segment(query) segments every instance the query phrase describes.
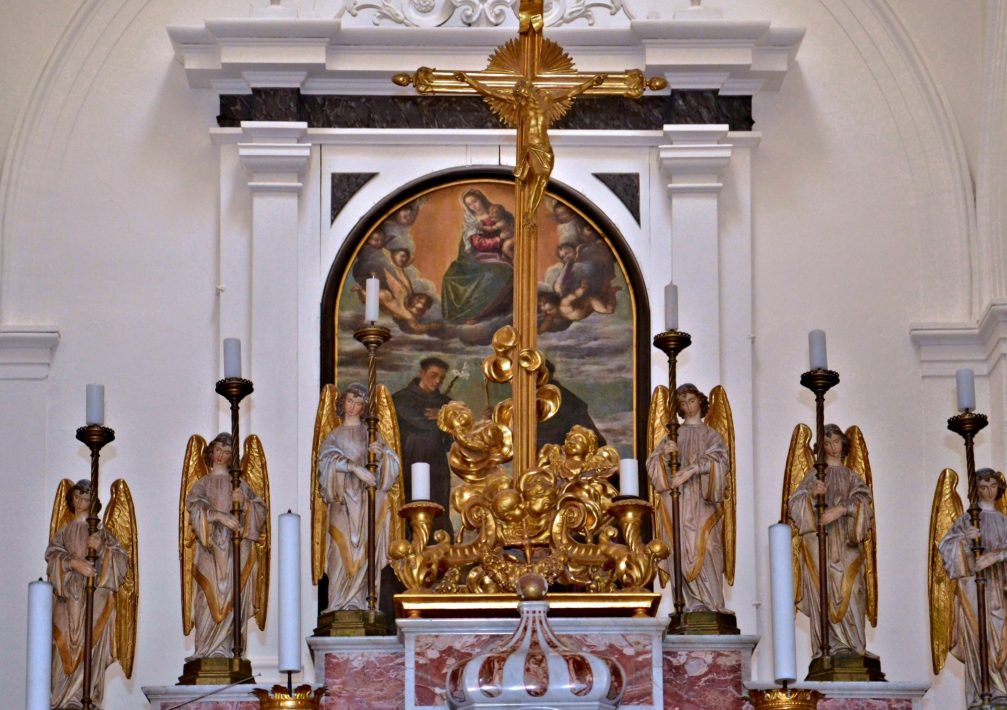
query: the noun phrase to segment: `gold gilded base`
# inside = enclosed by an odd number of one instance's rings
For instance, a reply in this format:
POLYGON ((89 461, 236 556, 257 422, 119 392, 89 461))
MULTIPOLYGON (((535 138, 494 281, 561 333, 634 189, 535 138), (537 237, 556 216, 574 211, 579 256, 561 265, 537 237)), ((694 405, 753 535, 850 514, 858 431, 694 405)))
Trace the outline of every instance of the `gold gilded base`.
POLYGON ((251 663, 248 659, 240 658, 222 657, 224 658, 204 658, 187 661, 183 667, 183 674, 179 677, 177 685, 227 685, 237 683, 254 683, 251 663))
POLYGON ((802 690, 775 688, 768 690, 749 690, 746 698, 755 710, 815 710, 819 701, 826 696, 815 690, 802 690))
POLYGON ((394 631, 385 614, 379 610, 341 610, 324 612, 318 617, 318 625, 314 630, 314 635, 320 637, 373 636, 381 636, 394 635, 394 631))
POLYGON ((275 685, 270 693, 259 688, 252 691, 259 699, 260 710, 319 710, 321 697, 325 695, 326 691, 324 687, 314 689, 309 685, 305 684, 293 689, 292 694, 285 686, 275 685))
POLYGON ((880 658, 870 653, 864 654, 838 654, 812 659, 806 681, 885 681, 885 675, 881 670, 880 658))
POLYGON ((729 612, 696 611, 692 612, 686 612, 681 615, 672 614, 667 633, 674 635, 737 635, 741 633, 737 626, 735 614, 729 612))
MULTIPOLYGON (((514 594, 459 594, 407 593, 396 594, 394 598, 397 616, 409 618, 466 618, 475 616, 495 618, 518 617, 518 597, 514 594)), ((557 592, 548 595, 550 617, 655 617, 661 594, 649 592, 624 592, 603 593, 557 592)))

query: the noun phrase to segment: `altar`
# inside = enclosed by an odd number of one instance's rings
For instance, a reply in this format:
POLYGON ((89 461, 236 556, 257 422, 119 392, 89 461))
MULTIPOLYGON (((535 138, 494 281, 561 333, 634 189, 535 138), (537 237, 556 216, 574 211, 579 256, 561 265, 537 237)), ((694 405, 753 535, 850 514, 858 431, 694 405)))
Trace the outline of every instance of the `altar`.
MULTIPOLYGON (((120 641, 97 674, 106 689, 101 706, 249 710, 276 684, 326 689, 321 708, 441 710, 451 667, 507 639, 517 626, 513 588, 520 572, 541 573, 552 587, 550 624, 571 646, 617 660, 626 677, 620 707, 654 710, 751 707, 746 696, 777 687, 767 529, 781 518, 808 541, 826 537, 790 507, 804 484, 843 464, 870 489, 870 514, 853 502, 837 505, 858 546, 824 598, 814 543, 794 546, 797 605, 841 599, 840 621, 796 613, 794 689, 821 692, 820 709, 867 710, 950 707, 973 681, 949 655, 948 607, 931 604, 938 543, 951 527, 955 479, 942 475, 943 528, 926 527, 937 470, 960 464, 960 443, 943 429, 958 365, 977 371, 969 413, 1003 414, 1000 335, 1006 311, 965 216, 975 203, 942 107, 886 2, 828 2, 830 18, 774 1, 736 11, 719 1, 553 0, 521 21, 514 4, 495 0, 226 0, 212 7, 117 0, 87 4, 40 82, 5 169, 0 319, 0 390, 22 404, 6 413, 25 426, 5 436, 20 465, 46 474, 16 483, 27 504, 12 509, 11 528, 48 541, 74 515, 72 482, 85 474, 87 451, 70 442, 78 420, 64 405, 109 368, 108 425, 95 497, 116 514, 127 480, 135 509, 124 586, 134 597, 116 611, 132 624, 133 646, 120 641), (210 587, 193 557, 200 526, 186 517, 194 482, 209 472, 233 476, 243 455, 263 464, 232 510, 245 516, 260 567, 243 577, 240 551, 219 579, 253 580, 254 602, 236 596, 207 604, 209 617, 247 626, 232 655, 211 659, 233 685, 202 675, 198 599, 210 587), (280 512, 300 514, 297 671, 284 667, 280 605, 280 512), (829 366, 811 352, 811 373, 842 369, 842 383, 806 383, 805 332, 829 329, 829 366), (836 656, 872 680, 811 681, 831 633, 836 656), (681 426, 703 431, 702 455, 659 449, 681 426), (530 26, 558 44, 520 55, 516 37, 530 26), (346 425, 369 430, 353 456, 331 434, 346 425), (687 483, 713 501, 709 509, 672 504, 687 483), (237 372, 219 352, 221 339, 241 340, 237 372), (368 536, 368 494, 388 527, 368 536), (830 462, 811 444, 846 437, 830 462), (868 189, 859 171, 864 164, 884 174, 868 189), (228 395, 226 382, 244 377, 249 391, 228 395), (911 289, 890 277, 896 261, 911 289), (235 458, 214 462, 215 444, 235 458), (861 627, 843 637, 851 612, 861 627)), ((1003 454, 1001 440, 985 431, 973 442, 981 464, 1003 454)), ((17 571, 40 577, 38 550, 12 551, 17 571)))

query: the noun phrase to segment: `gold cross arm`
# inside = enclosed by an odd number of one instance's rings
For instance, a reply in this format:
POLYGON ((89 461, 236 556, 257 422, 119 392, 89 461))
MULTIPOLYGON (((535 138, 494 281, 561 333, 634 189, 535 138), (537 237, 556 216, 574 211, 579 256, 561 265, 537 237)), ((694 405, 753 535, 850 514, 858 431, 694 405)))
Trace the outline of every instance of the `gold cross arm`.
MULTIPOLYGON (((421 67, 413 74, 401 73, 394 76, 393 81, 400 86, 413 85, 419 94, 470 95, 479 93, 471 86, 454 78, 458 72, 421 67)), ((660 90, 667 87, 667 81, 662 77, 646 78, 641 70, 630 70, 620 73, 606 73, 601 84, 587 89, 583 94, 593 96, 618 96, 635 99, 641 97, 647 89, 660 90)), ((535 86, 543 90, 569 90, 579 85, 591 75, 573 72, 540 74, 533 79, 535 86)), ((525 77, 510 72, 475 71, 464 73, 493 90, 511 90, 517 82, 525 77)))

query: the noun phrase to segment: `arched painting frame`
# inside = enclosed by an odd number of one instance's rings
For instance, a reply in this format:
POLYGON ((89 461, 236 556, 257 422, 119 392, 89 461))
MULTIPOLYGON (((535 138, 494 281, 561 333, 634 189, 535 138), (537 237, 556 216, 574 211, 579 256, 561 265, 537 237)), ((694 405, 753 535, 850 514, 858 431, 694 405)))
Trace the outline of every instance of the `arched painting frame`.
MULTIPOLYGON (((509 395, 509 388, 484 385, 479 364, 492 351, 488 341, 498 327, 508 321, 507 297, 481 291, 498 291, 506 273, 507 227, 509 215, 513 215, 513 176, 507 168, 480 167, 449 170, 426 176, 385 197, 359 221, 345 241, 328 273, 321 304, 321 384, 366 381, 366 351, 352 336, 365 317, 360 285, 367 275, 378 275, 382 283, 382 320, 394 337, 380 349, 378 380, 396 393, 417 376, 419 360, 432 355, 450 363, 443 389, 454 399, 463 399, 477 414, 509 395), (486 198, 481 209, 472 198, 463 205, 462 195, 478 189, 486 198), (431 294, 432 308, 417 293, 431 294), (496 217, 481 214, 489 204, 496 217)), ((617 447, 621 456, 640 458, 646 450, 647 404, 650 396, 649 303, 640 268, 616 226, 583 195, 553 180, 539 211, 539 349, 556 364, 555 378, 587 406, 562 421, 577 423, 587 414, 608 444, 617 447), (557 254, 562 244, 568 264, 565 270, 557 254)), ((539 445, 563 433, 540 430, 539 445)))

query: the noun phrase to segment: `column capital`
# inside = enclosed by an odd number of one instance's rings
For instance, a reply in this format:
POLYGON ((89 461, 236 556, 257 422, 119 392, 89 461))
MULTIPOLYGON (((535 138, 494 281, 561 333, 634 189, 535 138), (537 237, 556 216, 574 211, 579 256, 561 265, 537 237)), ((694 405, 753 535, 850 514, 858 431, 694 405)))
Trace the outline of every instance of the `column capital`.
POLYGON ((733 145, 727 142, 729 127, 725 124, 705 125, 673 125, 665 126, 664 134, 670 143, 659 147, 659 156, 662 173, 671 181, 668 186, 670 193, 719 193, 722 186, 718 178, 730 161, 733 145))
POLYGON ((249 173, 249 187, 253 192, 288 193, 299 193, 303 186, 301 179, 310 161, 311 144, 299 142, 307 133, 307 124, 303 122, 241 122, 242 138, 238 143, 238 153, 241 161, 249 173))

